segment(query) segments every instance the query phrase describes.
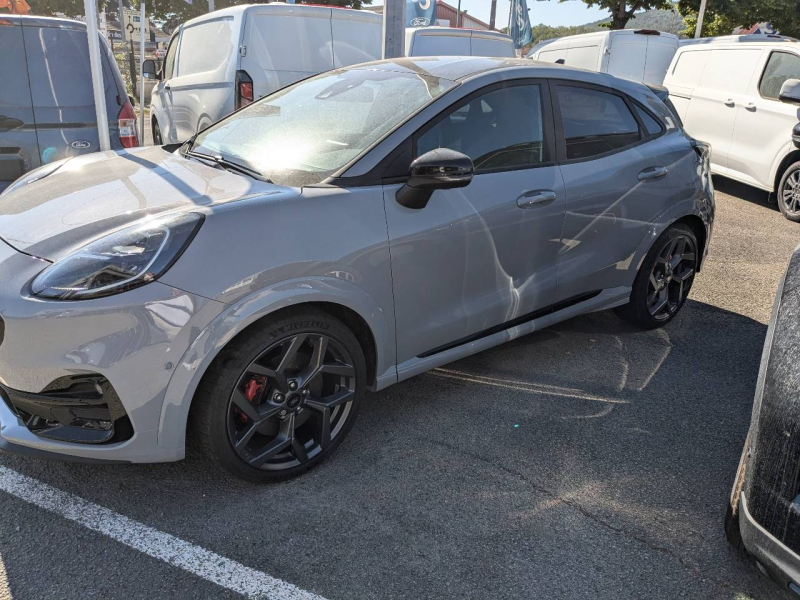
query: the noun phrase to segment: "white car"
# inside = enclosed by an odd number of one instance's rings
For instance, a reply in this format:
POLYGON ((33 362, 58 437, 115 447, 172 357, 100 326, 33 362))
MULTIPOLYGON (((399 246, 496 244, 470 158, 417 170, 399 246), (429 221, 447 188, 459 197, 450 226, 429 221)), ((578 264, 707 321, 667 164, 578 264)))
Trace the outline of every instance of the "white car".
POLYGON ((675 35, 657 31, 640 29, 599 32, 565 37, 542 42, 533 47, 526 57, 535 60, 564 64, 568 66, 606 73, 619 77, 651 85, 660 85, 679 44, 678 39, 675 35))
POLYGON ((154 61, 145 61, 144 72, 146 78, 159 80, 152 93, 150 123, 155 144, 182 142, 233 111, 294 82, 319 73, 381 58, 382 16, 371 12, 318 6, 295 5, 280 3, 236 6, 210 13, 189 21, 178 30, 170 42, 162 69, 157 71, 154 61))
POLYGON ((420 28, 406 28, 406 38, 405 55, 409 57, 428 56, 471 56, 504 57, 512 58, 517 56, 510 36, 498 32, 458 28, 433 26, 420 28))
POLYGON ((778 207, 789 220, 800 221, 800 152, 793 142, 793 133, 800 117, 800 109, 797 104, 800 99, 800 43, 775 36, 753 35, 706 40, 681 46, 671 64, 664 82, 669 91, 670 99, 689 134, 712 145, 712 172, 770 192, 777 192, 778 207))

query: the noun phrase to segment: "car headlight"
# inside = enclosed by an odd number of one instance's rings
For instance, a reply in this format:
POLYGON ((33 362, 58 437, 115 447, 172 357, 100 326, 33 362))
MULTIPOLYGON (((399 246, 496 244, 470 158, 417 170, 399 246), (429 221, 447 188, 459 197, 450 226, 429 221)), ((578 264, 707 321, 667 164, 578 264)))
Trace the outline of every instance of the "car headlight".
POLYGON ((42 271, 33 281, 31 287, 33 295, 44 298, 60 300, 80 300, 117 294, 154 281, 164 274, 184 252, 204 221, 204 216, 196 213, 187 213, 164 218, 149 220, 115 232, 92 242, 42 271))
POLYGON ((46 177, 52 174, 71 159, 65 159, 50 163, 30 171, 19 178, 1 193, 0 197, 7 195, 14 191, 46 177))

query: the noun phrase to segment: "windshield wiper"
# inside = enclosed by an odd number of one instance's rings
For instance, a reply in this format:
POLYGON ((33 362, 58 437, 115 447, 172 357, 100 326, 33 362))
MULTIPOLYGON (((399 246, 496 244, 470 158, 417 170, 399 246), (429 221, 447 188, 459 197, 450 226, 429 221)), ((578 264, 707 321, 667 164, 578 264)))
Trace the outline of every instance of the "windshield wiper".
POLYGON ((268 183, 273 182, 257 171, 226 159, 219 155, 215 156, 193 151, 187 151, 185 156, 192 157, 212 162, 222 168, 249 176, 254 179, 268 183))

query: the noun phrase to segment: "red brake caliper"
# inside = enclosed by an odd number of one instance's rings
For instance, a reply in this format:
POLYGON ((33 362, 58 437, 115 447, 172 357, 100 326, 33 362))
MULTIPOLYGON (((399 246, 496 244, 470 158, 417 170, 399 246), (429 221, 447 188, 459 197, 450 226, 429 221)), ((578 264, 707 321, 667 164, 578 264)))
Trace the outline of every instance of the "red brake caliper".
MULTIPOLYGON (((244 386, 243 391, 244 395, 252 404, 266 385, 266 378, 257 376, 253 376, 244 386)), ((234 410, 242 421, 247 421, 248 417, 238 407, 234 406, 234 410)))

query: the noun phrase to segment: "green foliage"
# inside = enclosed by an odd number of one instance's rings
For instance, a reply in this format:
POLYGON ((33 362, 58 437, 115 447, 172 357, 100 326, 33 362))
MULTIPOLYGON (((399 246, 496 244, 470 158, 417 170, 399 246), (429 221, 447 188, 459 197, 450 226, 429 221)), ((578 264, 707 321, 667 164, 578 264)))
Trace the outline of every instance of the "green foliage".
MULTIPOLYGON (((607 27, 611 29, 624 29, 630 19, 632 19, 637 12, 658 9, 670 9, 674 6, 672 0, 582 0, 590 7, 596 7, 608 9, 611 13, 611 17, 609 21, 602 23, 602 27, 607 27)), ((559 2, 570 1, 568 0, 559 0, 559 2)))
MULTIPOLYGON (((31 7, 31 14, 39 16, 55 16, 58 12, 69 17, 84 16, 84 4, 83 0, 28 0, 28 3, 31 7)), ((107 0, 98 0, 98 10, 101 10, 107 4, 107 0)))
MULTIPOLYGON (((800 38, 800 1, 796 0, 708 0, 701 34, 705 36, 728 35, 737 27, 748 27, 761 22, 769 22, 781 34, 800 38)), ((678 4, 679 11, 684 15, 687 27, 684 33, 688 36, 694 35, 699 10, 700 0, 680 0, 678 4)))

